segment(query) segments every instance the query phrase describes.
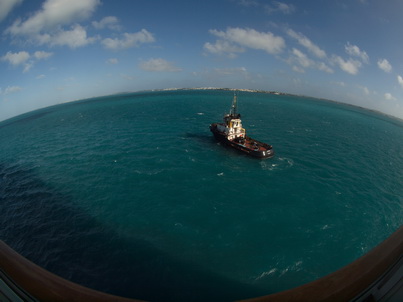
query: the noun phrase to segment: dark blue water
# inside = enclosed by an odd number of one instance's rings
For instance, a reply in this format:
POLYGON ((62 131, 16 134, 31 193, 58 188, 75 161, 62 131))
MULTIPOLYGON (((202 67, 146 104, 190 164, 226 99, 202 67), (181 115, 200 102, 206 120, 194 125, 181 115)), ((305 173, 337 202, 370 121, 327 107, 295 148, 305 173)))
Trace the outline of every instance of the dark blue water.
POLYGON ((334 271, 356 259, 384 240, 403 223, 403 125, 401 121, 354 107, 307 98, 243 92, 239 93, 239 107, 245 128, 250 136, 273 145, 277 156, 267 160, 256 160, 219 145, 208 130, 209 123, 220 121, 231 105, 233 92, 224 91, 174 91, 141 93, 100 98, 45 108, 0 123, 0 238, 30 260, 63 277, 86 286, 118 295, 154 301, 227 301, 272 293, 308 282, 334 271))

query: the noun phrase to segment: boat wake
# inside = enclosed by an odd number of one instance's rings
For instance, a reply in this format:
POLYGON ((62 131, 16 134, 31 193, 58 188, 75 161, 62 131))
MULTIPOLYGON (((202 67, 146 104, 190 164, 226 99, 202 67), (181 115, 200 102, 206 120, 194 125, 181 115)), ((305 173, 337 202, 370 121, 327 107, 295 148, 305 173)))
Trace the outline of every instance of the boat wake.
POLYGON ((284 170, 290 168, 294 165, 294 161, 293 160, 289 158, 284 158, 280 157, 278 158, 277 158, 273 161, 261 161, 260 163, 262 170, 274 171, 279 170, 284 170))
POLYGON ((137 174, 144 175, 156 175, 161 173, 165 170, 163 169, 155 169, 153 170, 134 170, 133 172, 137 174))

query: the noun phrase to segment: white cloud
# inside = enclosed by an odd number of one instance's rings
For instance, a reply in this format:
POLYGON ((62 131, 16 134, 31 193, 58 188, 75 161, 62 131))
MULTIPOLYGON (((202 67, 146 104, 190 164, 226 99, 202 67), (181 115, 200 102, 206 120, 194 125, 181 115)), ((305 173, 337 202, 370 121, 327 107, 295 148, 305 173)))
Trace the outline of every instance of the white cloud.
POLYGON ((392 67, 388 61, 387 59, 379 59, 377 63, 379 68, 385 72, 389 73, 390 72, 392 71, 392 67))
POLYGON ((17 66, 22 65, 24 66, 23 73, 25 73, 29 71, 34 65, 36 61, 40 60, 45 59, 53 55, 53 53, 49 52, 41 51, 37 51, 32 55, 25 51, 21 51, 16 53, 9 52, 0 59, 3 61, 5 61, 12 65, 17 66))
POLYGON ((5 91, 0 93, 3 95, 8 95, 19 91, 22 90, 22 87, 18 86, 9 86, 4 90, 5 91))
POLYGON ((110 64, 118 64, 118 59, 116 58, 111 58, 107 60, 107 63, 110 64))
POLYGON ((97 38, 89 38, 84 28, 78 24, 74 24, 68 31, 62 27, 88 18, 95 10, 100 3, 100 0, 47 0, 42 4, 42 9, 33 14, 25 20, 18 19, 9 27, 4 32, 12 37, 40 45, 47 44, 51 46, 68 46, 72 48, 81 47, 94 42, 97 38))
POLYGON ((345 46, 346 53, 350 55, 350 56, 354 56, 358 57, 365 63, 369 63, 369 57, 365 51, 361 51, 359 47, 355 45, 352 45, 348 42, 345 46))
POLYGON ((45 78, 46 76, 43 74, 38 75, 35 79, 39 79, 37 80, 45 78))
POLYGON ((9 52, 1 58, 2 61, 6 61, 15 66, 25 63, 30 58, 30 54, 28 52, 24 51, 22 51, 15 53, 9 52))
POLYGON ((259 32, 253 29, 245 28, 247 29, 237 28, 228 28, 226 31, 210 30, 210 33, 228 42, 237 44, 240 46, 258 50, 263 50, 270 54, 276 54, 282 52, 283 48, 285 47, 285 43, 283 38, 279 36, 276 36, 270 32, 259 32))
POLYGON ((331 82, 341 87, 346 87, 346 83, 341 81, 337 82, 331 82))
POLYGON ((145 28, 140 31, 135 33, 125 33, 123 34, 121 39, 117 38, 111 39, 113 38, 107 38, 102 41, 103 46, 106 48, 114 50, 124 49, 132 47, 137 47, 145 43, 150 43, 155 42, 155 39, 152 33, 148 32, 145 28))
POLYGON ((277 1, 273 1, 272 4, 273 5, 266 5, 266 10, 269 14, 276 13, 291 14, 295 12, 295 6, 291 4, 287 4, 282 2, 277 1))
POLYGON ((323 62, 318 62, 310 59, 306 54, 299 50, 295 48, 293 48, 291 57, 288 61, 289 64, 297 64, 301 66, 293 66, 293 70, 297 72, 302 73, 306 71, 302 68, 311 68, 323 71, 329 73, 333 73, 333 70, 323 62))
POLYGON ((360 90, 361 88, 363 92, 365 95, 370 95, 370 89, 369 91, 368 87, 364 86, 359 86, 360 90))
POLYGON ((26 73, 33 67, 34 63, 33 61, 30 61, 24 64, 23 74, 24 73, 26 73))
POLYGON ((309 39, 307 37, 300 33, 296 33, 296 32, 288 28, 287 33, 290 37, 291 37, 297 40, 299 44, 305 47, 313 54, 317 57, 320 58, 325 58, 326 56, 326 52, 316 45, 309 39))
MULTIPOLYGON (((357 74, 362 66, 362 62, 365 63, 369 63, 369 57, 366 52, 361 50, 358 46, 348 43, 345 46, 345 50, 349 55, 353 57, 357 57, 358 59, 351 58, 347 60, 344 59, 339 56, 334 55, 329 59, 329 63, 338 65, 342 70, 348 73, 353 75, 357 74)), ((327 55, 325 51, 315 44, 308 38, 302 34, 296 32, 291 29, 287 29, 287 35, 298 41, 299 44, 303 46, 311 53, 317 57, 321 59, 326 59, 327 55)), ((316 62, 310 59, 304 54, 300 51, 294 49, 293 51, 294 61, 298 62, 304 68, 308 67, 313 68, 324 71, 328 73, 333 73, 333 69, 329 67, 326 63, 322 62, 316 62)), ((299 68, 293 70, 300 72, 299 68)))
POLYGON ((62 30, 56 33, 52 36, 48 42, 52 46, 67 46, 74 49, 80 47, 93 43, 99 38, 95 37, 88 37, 85 29, 79 24, 76 24, 71 27, 71 30, 62 30))
POLYGON ((237 75, 242 74, 247 75, 248 73, 245 67, 240 67, 238 68, 214 68, 215 72, 221 75, 237 75))
POLYGON ((236 57, 236 53, 241 53, 245 51, 245 49, 241 47, 234 45, 227 41, 223 40, 217 40, 214 45, 208 42, 204 44, 204 49, 209 52, 213 54, 220 54, 218 55, 224 54, 228 54, 229 58, 234 58, 236 57))
MULTIPOLYGON (((329 73, 334 73, 333 69, 331 68, 324 62, 311 59, 306 54, 299 50, 293 47, 292 55, 288 61, 289 64, 297 64, 301 66, 293 66, 293 70, 297 72, 305 72, 304 68, 311 68, 315 69, 329 73)), ((296 40, 299 44, 303 46, 312 54, 316 57, 320 59, 327 59, 327 55, 325 51, 315 44, 308 38, 301 33, 298 33, 289 28, 286 32, 288 36, 296 40)))
POLYGON ((317 69, 328 73, 332 73, 334 72, 332 68, 331 68, 326 64, 322 62, 318 62, 317 64, 316 62, 316 67, 317 69))
POLYGON ((399 84, 403 87, 403 77, 399 75, 397 75, 397 79, 399 84))
POLYGON ((388 100, 392 100, 392 101, 397 99, 390 93, 385 93, 384 96, 385 99, 388 100))
POLYGON ((21 4, 23 0, 1 0, 0 3, 0 22, 4 20, 8 15, 17 5, 21 4))
POLYGON ((149 60, 144 62, 140 63, 140 68, 146 71, 168 72, 176 72, 181 71, 181 69, 177 67, 172 63, 165 60, 161 58, 157 58, 155 59, 153 58, 149 60))
POLYGON ((100 3, 100 0, 47 0, 42 4, 42 9, 34 14, 26 20, 22 22, 21 19, 16 20, 11 27, 10 27, 5 31, 14 35, 24 35, 37 34, 44 31, 53 31, 55 27, 66 25, 88 18, 100 3))
POLYGON ((44 59, 46 59, 53 55, 53 53, 51 52, 40 51, 36 51, 34 54, 34 57, 39 60, 44 59))
POLYGON ((294 65, 292 68, 293 71, 300 73, 305 73, 305 70, 302 68, 298 66, 294 65))
POLYGON ((332 62, 336 64, 344 71, 353 75, 355 75, 358 73, 359 69, 362 65, 361 61, 350 59, 346 61, 342 58, 339 56, 333 56, 332 58, 332 62))
POLYGON ((305 67, 310 67, 313 63, 305 54, 297 49, 294 48, 292 52, 294 56, 298 62, 301 66, 307 68, 305 67))
POLYGON ((136 78, 130 75, 124 74, 120 74, 120 77, 123 79, 131 81, 135 79, 136 78))
POLYGON ((101 29, 108 28, 112 30, 120 30, 121 28, 120 24, 119 26, 119 21, 117 17, 113 16, 109 16, 105 17, 98 22, 99 21, 93 21, 92 23, 93 27, 99 30, 101 29))

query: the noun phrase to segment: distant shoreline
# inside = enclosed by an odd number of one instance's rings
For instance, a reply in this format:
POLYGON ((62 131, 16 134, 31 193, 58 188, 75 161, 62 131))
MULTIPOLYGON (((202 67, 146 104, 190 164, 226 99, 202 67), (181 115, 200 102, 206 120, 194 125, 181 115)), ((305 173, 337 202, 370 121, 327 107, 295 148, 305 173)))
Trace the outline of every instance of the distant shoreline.
POLYGON ((263 93, 279 95, 293 95, 291 94, 275 91, 271 91, 261 90, 249 89, 233 88, 229 88, 209 87, 194 87, 192 88, 173 88, 157 89, 147 90, 150 91, 172 91, 191 90, 212 90, 231 91, 239 91, 246 92, 259 93, 263 93))
POLYGON ((275 91, 260 90, 254 89, 229 88, 210 87, 194 87, 190 88, 172 88, 156 89, 144 90, 133 92, 129 92, 127 93, 145 92, 150 91, 148 92, 169 91, 176 91, 199 90, 207 90, 230 91, 238 91, 256 93, 263 93, 268 94, 288 96, 303 97, 315 99, 328 102, 349 106, 350 107, 359 109, 384 116, 392 119, 396 119, 401 122, 403 122, 403 119, 396 116, 391 115, 372 109, 360 106, 338 101, 333 100, 324 98, 301 95, 281 92, 275 91))
POLYGON ((39 108, 26 112, 17 115, 0 121, 0 123, 6 122, 12 119, 34 111, 60 105, 65 104, 83 101, 87 101, 99 98, 104 98, 121 95, 140 93, 155 92, 185 91, 228 91, 237 91, 253 93, 260 93, 276 95, 281 96, 291 96, 305 98, 309 98, 327 102, 332 103, 343 105, 350 107, 354 109, 359 109, 365 112, 371 113, 385 117, 403 123, 403 119, 396 116, 390 115, 376 110, 347 103, 324 98, 295 94, 273 91, 255 89, 233 88, 207 87, 192 87, 188 88, 171 88, 151 89, 132 91, 128 91, 97 96, 90 97, 86 98, 67 101, 61 103, 39 108))
POLYGON ((77 100, 67 101, 63 104, 72 102, 90 100, 90 99, 106 97, 114 96, 123 94, 142 93, 150 92, 179 91, 215 90, 220 91, 238 91, 254 93, 262 93, 275 95, 288 96, 302 97, 315 99, 327 102, 339 104, 348 106, 352 108, 356 108, 365 111, 386 117, 390 119, 394 119, 399 122, 403 123, 403 119, 396 116, 390 115, 376 110, 347 103, 324 98, 289 93, 274 91, 254 89, 231 88, 213 87, 199 87, 177 88, 171 87, 173 88, 149 89, 133 91, 130 91, 115 93, 108 95, 98 96, 77 100))

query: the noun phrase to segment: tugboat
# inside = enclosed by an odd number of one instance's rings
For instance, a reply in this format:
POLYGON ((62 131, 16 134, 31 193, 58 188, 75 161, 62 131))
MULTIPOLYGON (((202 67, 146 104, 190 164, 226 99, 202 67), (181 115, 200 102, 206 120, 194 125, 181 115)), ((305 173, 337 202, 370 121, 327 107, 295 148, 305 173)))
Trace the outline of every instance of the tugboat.
POLYGON ((274 156, 274 151, 271 145, 261 142, 246 136, 246 132, 244 128, 242 128, 241 115, 237 111, 237 96, 235 93, 230 111, 230 113, 225 115, 223 119, 225 121, 222 123, 214 123, 210 125, 210 130, 214 135, 217 140, 227 145, 245 153, 251 156, 259 158, 269 158, 274 156))

